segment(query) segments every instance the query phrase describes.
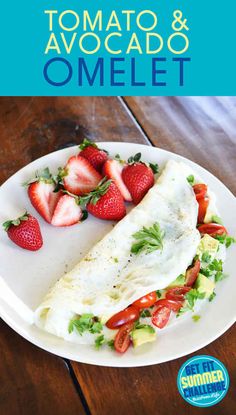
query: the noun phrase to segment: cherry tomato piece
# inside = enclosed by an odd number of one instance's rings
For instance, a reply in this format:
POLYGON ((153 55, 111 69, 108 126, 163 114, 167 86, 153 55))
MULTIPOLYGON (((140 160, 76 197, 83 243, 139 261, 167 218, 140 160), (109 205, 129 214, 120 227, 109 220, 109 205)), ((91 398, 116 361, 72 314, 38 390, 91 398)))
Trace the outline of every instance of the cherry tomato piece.
POLYGON ((155 291, 154 291, 142 297, 137 300, 133 303, 133 306, 140 308, 148 308, 155 304, 157 300, 157 295, 155 291))
POLYGON ((152 323, 157 327, 161 329, 161 328, 165 327, 165 326, 169 320, 171 312, 171 308, 168 306, 163 305, 158 307, 157 307, 152 314, 152 323))
POLYGON ((196 198, 197 202, 200 199, 204 198, 206 196, 207 192, 207 186, 204 184, 197 184, 193 186, 193 188, 196 198))
POLYGON ((190 291, 191 287, 183 286, 179 286, 181 287, 175 287, 168 290, 166 294, 166 298, 175 301, 183 301, 184 299, 185 294, 189 291, 190 291))
POLYGON ((119 312, 113 316, 106 322, 106 326, 110 329, 116 329, 124 325, 125 324, 133 322, 139 319, 139 312, 137 308, 132 305, 127 308, 119 312))
POLYGON ((161 306, 166 306, 170 308, 171 310, 171 311, 175 312, 179 311, 179 310, 182 306, 183 305, 183 301, 177 301, 165 299, 160 299, 162 300, 158 300, 155 305, 158 307, 161 306))
POLYGON ((200 268, 201 264, 199 259, 197 259, 194 263, 194 265, 188 268, 186 274, 186 281, 185 285, 191 287, 194 283, 200 271, 200 268))
POLYGON ((115 350, 120 353, 123 353, 127 350, 131 343, 130 335, 129 334, 133 327, 133 324, 131 323, 127 324, 126 324, 121 327, 120 328, 115 337, 114 344, 115 350))
POLYGON ((207 210, 209 203, 209 198, 205 197, 198 200, 199 207, 198 212, 198 223, 200 224, 204 222, 204 220, 207 210))
POLYGON ((228 233, 225 227, 219 224, 213 223, 206 223, 208 224, 203 224, 198 227, 199 232, 202 234, 207 234, 213 237, 217 235, 219 235, 228 234, 228 233))

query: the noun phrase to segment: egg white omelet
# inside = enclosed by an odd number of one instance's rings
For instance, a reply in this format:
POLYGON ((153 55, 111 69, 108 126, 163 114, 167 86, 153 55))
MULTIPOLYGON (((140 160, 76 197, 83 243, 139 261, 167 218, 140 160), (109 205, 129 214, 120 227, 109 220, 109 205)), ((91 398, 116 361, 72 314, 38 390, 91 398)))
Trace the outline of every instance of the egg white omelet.
POLYGON ((198 205, 192 188, 186 179, 186 169, 183 163, 169 161, 160 176, 139 205, 134 208, 99 242, 95 245, 73 270, 62 277, 49 292, 35 313, 35 322, 37 326, 51 333, 70 341, 81 343, 92 343, 91 335, 80 335, 75 332, 69 333, 68 326, 71 319, 77 315, 90 313, 99 318, 104 323, 112 316, 125 308, 139 298, 155 290, 164 289, 178 276, 185 273, 187 268, 192 262, 197 250, 200 240, 200 234, 196 228, 198 211, 198 205), (133 234, 145 227, 149 227, 158 222, 163 233, 163 248, 149 253, 131 254, 131 247, 134 241, 133 234))

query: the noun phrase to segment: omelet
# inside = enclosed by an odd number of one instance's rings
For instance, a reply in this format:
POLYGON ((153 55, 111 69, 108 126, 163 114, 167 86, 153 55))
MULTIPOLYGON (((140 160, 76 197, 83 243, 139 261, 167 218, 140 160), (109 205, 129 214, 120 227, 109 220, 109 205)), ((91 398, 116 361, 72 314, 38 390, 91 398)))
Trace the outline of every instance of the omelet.
POLYGON ((125 308, 141 297, 155 290, 164 289, 181 274, 185 273, 187 268, 192 262, 197 250, 200 240, 200 235, 197 229, 198 204, 193 190, 186 177, 186 166, 182 163, 170 160, 152 187, 140 203, 129 212, 102 240, 98 242, 76 266, 73 270, 62 277, 49 292, 35 312, 35 324, 46 331, 70 341, 81 343, 91 343, 95 341, 91 334, 79 334, 75 332, 69 333, 68 327, 70 320, 79 315, 90 313, 100 319, 103 324, 112 316, 125 308), (138 254, 132 253, 132 247, 135 241, 134 235, 144 228, 149 228, 157 223, 162 234, 161 249, 156 249, 149 252, 141 250, 138 254))

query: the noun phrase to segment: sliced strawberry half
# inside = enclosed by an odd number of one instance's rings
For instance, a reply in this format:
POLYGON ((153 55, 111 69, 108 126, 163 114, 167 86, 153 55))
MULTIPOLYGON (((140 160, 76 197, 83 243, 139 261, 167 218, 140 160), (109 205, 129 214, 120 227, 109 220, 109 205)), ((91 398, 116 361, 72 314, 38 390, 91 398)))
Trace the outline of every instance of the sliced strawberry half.
POLYGON ((106 177, 113 180, 120 191, 125 201, 131 202, 133 200, 132 199, 131 195, 122 178, 122 172, 124 167, 119 161, 115 160, 110 160, 110 159, 105 162, 105 163, 103 167, 103 172, 106 177))
POLYGON ((83 217, 83 212, 81 208, 78 204, 76 199, 72 196, 67 194, 64 194, 60 196, 60 197, 55 208, 51 223, 54 226, 60 227, 69 226, 73 225, 79 222, 83 217))
POLYGON ((72 156, 68 161, 66 165, 62 174, 62 182, 66 190, 71 193, 75 195, 82 195, 91 191, 97 186, 100 181, 102 177, 89 162, 88 160, 78 155, 76 156, 72 156))
POLYGON ((27 183, 28 187, 28 195, 31 202, 34 207, 41 216, 50 224, 55 207, 60 196, 60 194, 54 192, 55 188, 55 183, 51 174, 48 168, 46 168, 40 173, 36 173, 36 178, 27 183))

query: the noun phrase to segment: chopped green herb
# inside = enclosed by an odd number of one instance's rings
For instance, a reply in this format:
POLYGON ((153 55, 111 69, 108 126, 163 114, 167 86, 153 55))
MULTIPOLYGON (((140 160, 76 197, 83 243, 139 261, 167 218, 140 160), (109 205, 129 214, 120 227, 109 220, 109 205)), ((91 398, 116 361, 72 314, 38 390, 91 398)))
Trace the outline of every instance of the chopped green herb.
POLYGON ((117 257, 113 258, 114 262, 117 263, 119 262, 117 257))
MULTIPOLYGON (((216 273, 222 273, 223 269, 223 264, 222 260, 220 260, 214 259, 208 266, 207 268, 203 269, 201 269, 201 273, 207 277, 210 277, 216 275, 216 273)), ((219 276, 218 278, 220 278, 219 276)))
POLYGON ((228 248, 232 245, 230 244, 236 243, 236 238, 230 236, 226 234, 222 234, 224 235, 216 235, 215 237, 220 243, 225 244, 226 248, 228 248))
POLYGON ((134 254, 138 254, 141 252, 150 253, 156 250, 163 249, 163 241, 164 233, 160 228, 159 224, 156 222, 154 225, 148 228, 144 227, 139 231, 134 234, 133 235, 137 242, 134 242, 131 247, 131 252, 134 254))
POLYGON ((151 317, 151 313, 150 313, 149 309, 143 309, 140 314, 140 317, 144 318, 147 317, 151 317))
POLYGON ((96 349, 99 349, 105 342, 105 338, 103 334, 99 336, 95 339, 95 345, 96 349))
POLYGON ((88 331, 91 333, 99 333, 101 332, 103 327, 100 321, 91 314, 83 314, 71 320, 70 320, 68 328, 69 333, 72 333, 75 329, 81 336, 83 332, 88 331))
POLYGON ((194 311, 194 306, 197 299, 202 299, 205 297, 205 293, 202 293, 197 290, 196 288, 192 289, 188 292, 186 293, 185 298, 185 303, 183 307, 179 310, 176 316, 178 317, 179 316, 184 313, 188 311, 194 311))
POLYGON ((201 316, 199 315, 193 315, 192 318, 194 322, 196 322, 200 320, 201 316))
POLYGON ((215 275, 215 281, 216 283, 226 278, 227 278, 227 274, 224 273, 220 271, 218 271, 215 275))
POLYGON ((161 298, 162 294, 162 291, 164 290, 156 290, 157 297, 160 298, 161 298))
POLYGON ((209 302, 213 301, 214 297, 215 299, 216 294, 213 290, 213 293, 210 295, 208 301, 209 299, 209 302))
POLYGON ((114 350, 114 340, 112 339, 107 341, 107 345, 113 350, 114 350))
POLYGON ((218 216, 217 215, 213 215, 211 220, 214 224, 215 223, 223 225, 223 223, 222 219, 218 216))
POLYGON ((102 326, 101 322, 97 321, 98 322, 94 322, 92 326, 89 330, 91 333, 100 333, 102 330, 103 326, 102 326))
POLYGON ((202 254, 202 258, 201 258, 203 262, 210 263, 211 261, 211 254, 210 256, 209 252, 205 252, 202 254))
POLYGON ((193 175, 189 175, 187 178, 187 180, 191 186, 192 184, 193 186, 195 179, 193 175))

